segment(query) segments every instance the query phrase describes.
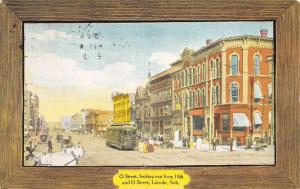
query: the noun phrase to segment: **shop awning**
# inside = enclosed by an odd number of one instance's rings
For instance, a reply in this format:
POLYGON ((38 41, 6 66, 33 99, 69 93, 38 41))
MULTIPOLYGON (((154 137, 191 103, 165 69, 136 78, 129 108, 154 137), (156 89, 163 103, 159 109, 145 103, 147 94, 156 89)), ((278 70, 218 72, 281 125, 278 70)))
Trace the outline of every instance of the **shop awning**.
POLYGON ((245 113, 233 113, 233 123, 234 121, 233 126, 236 127, 249 127, 250 125, 249 119, 247 117, 245 113))
POLYGON ((262 99, 263 96, 262 95, 261 89, 259 85, 256 83, 254 85, 254 98, 257 99, 262 99))
POLYGON ((257 125, 261 125, 262 124, 262 120, 259 112, 255 112, 254 115, 254 124, 257 125))

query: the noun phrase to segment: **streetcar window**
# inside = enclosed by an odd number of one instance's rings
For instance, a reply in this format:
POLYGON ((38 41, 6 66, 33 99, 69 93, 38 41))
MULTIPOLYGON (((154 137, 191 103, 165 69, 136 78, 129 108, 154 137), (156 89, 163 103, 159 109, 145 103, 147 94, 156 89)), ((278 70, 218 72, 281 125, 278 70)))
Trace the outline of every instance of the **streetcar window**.
POLYGON ((136 131, 134 130, 129 133, 133 136, 136 135, 136 131))

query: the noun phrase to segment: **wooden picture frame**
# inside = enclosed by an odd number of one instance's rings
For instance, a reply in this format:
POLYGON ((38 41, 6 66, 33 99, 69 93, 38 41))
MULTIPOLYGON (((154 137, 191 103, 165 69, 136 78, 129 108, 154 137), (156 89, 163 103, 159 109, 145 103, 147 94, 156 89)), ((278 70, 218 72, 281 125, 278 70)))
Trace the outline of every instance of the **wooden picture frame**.
MULTIPOLYGON (((22 142, 23 86, 23 37, 22 26, 25 21, 36 22, 50 21, 56 22, 87 21, 166 21, 239 20, 270 20, 276 22, 276 70, 275 74, 276 142, 276 166, 218 166, 196 167, 176 167, 176 169, 184 169, 191 177, 191 183, 185 188, 300 188, 300 182, 300 49, 300 1, 290 0, 245 0, 241 1, 227 0, 222 1, 216 0, 209 1, 201 0, 186 0, 170 1, 166 0, 140 1, 133 0, 129 1, 115 0, 76 0, 72 1, 62 0, 26 0, 4 0, 0 5, 0 84, 1 88, 0 97, 0 188, 115 188, 111 178, 123 167, 23 167, 22 142)), ((157 167, 153 169, 161 169, 157 167)))

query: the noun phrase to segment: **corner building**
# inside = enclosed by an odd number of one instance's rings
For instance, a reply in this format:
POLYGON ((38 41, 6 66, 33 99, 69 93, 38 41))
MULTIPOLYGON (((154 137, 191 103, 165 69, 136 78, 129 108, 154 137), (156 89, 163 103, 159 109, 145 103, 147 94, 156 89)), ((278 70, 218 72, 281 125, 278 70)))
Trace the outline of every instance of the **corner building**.
POLYGON ((201 136, 207 139, 210 132, 214 136, 220 136, 224 141, 235 136, 243 146, 248 135, 252 135, 253 138, 266 136, 270 137, 271 130, 272 110, 272 69, 273 65, 268 61, 268 57, 273 56, 273 39, 267 36, 267 30, 261 30, 261 36, 239 36, 220 39, 214 42, 210 40, 206 40, 206 46, 196 51, 185 48, 181 55, 181 59, 171 64, 171 67, 180 67, 176 72, 172 73, 172 110, 173 118, 172 123, 176 123, 181 122, 180 137, 185 136, 201 136))

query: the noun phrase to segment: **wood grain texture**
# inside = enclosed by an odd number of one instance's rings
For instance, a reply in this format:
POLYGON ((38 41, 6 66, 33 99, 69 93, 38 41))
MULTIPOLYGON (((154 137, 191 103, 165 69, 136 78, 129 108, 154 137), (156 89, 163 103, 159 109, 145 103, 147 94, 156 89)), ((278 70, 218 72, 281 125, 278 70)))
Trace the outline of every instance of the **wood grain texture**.
POLYGON ((29 167, 22 167, 22 158, 21 154, 22 144, 22 84, 23 80, 22 73, 22 53, 19 46, 22 42, 21 35, 22 31, 21 24, 25 21, 127 21, 206 20, 250 20, 273 19, 277 21, 276 51, 276 106, 277 162, 276 166, 244 166, 183 168, 191 177, 191 184, 186 188, 285 188, 299 188, 300 156, 299 126, 300 120, 300 104, 299 100, 300 90, 300 27, 300 5, 295 1, 271 0, 239 1, 235 0, 231 1, 214 0, 209 2, 203 0, 175 1, 105 1, 89 0, 85 1, 63 0, 38 0, 34 1, 6 0, 4 5, 0 4, 0 83, 1 87, 0 106, 0 185, 4 188, 93 188, 115 188, 112 183, 112 177, 121 167, 45 167, 41 168, 29 167))
POLYGON ((282 16, 278 22, 277 34, 277 52, 276 75, 276 90, 277 94, 276 105, 277 117, 276 121, 277 125, 277 165, 285 172, 289 179, 299 187, 300 185, 300 140, 300 3, 296 3, 288 9, 282 16))
MULTIPOLYGON (((21 165, 20 161, 22 145, 22 124, 22 69, 21 65, 22 61, 22 52, 19 47, 22 43, 22 23, 4 4, 0 4, 0 74, 0 127, 0 178, 8 179, 8 177, 12 177, 15 172, 21 165)), ((0 179, 0 185, 4 180, 0 179)))
POLYGON ((148 21, 171 20, 173 21, 180 20, 243 20, 247 19, 254 20, 273 20, 277 18, 292 4, 293 0, 254 0, 212 0, 208 1, 200 0, 133 0, 103 0, 99 1, 93 0, 53 0, 49 1, 43 0, 6 0, 7 6, 11 8, 18 17, 24 21, 111 21, 129 21, 148 21))

